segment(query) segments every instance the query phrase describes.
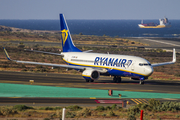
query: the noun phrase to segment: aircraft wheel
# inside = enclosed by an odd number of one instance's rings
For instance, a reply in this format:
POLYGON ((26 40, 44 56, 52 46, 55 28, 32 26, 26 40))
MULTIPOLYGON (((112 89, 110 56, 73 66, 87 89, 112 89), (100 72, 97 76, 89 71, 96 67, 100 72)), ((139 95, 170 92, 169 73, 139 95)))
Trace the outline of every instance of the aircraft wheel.
POLYGON ((94 82, 94 80, 90 80, 90 82, 94 82))
POLYGON ((89 79, 86 79, 86 82, 89 82, 89 79))
POLYGON ((118 77, 114 76, 113 81, 113 83, 116 83, 117 82, 117 78, 118 77))
POLYGON ((117 79, 117 83, 121 83, 121 77, 118 77, 117 79))

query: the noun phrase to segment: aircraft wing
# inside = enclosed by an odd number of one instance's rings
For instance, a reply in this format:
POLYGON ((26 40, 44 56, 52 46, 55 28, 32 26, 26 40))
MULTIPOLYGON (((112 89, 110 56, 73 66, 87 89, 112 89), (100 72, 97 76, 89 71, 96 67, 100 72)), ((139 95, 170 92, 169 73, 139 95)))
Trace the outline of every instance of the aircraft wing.
POLYGON ((10 58, 5 48, 3 47, 5 54, 8 60, 13 61, 19 63, 33 64, 36 65, 42 65, 56 67, 62 67, 76 69, 83 69, 81 70, 85 69, 85 67, 77 66, 66 65, 60 64, 44 63, 38 62, 24 61, 14 60, 10 59, 10 58))
POLYGON ((173 60, 169 62, 158 63, 152 64, 150 65, 153 67, 160 66, 164 65, 173 64, 176 62, 176 52, 174 47, 173 52, 173 60))
POLYGON ((49 52, 40 51, 36 50, 32 50, 24 49, 26 51, 32 52, 36 52, 41 53, 54 55, 63 56, 62 54, 49 52))
POLYGON ((38 62, 25 61, 11 60, 18 63, 32 64, 37 65, 42 65, 56 67, 61 67, 75 69, 81 69, 81 70, 85 69, 85 67, 77 66, 68 65, 60 64, 44 63, 38 62))
POLYGON ((38 65, 50 66, 55 67, 61 67, 73 69, 83 70, 88 69, 93 69, 99 71, 100 73, 104 73, 108 71, 105 69, 99 68, 95 68, 82 66, 68 65, 63 64, 59 64, 45 63, 38 62, 24 61, 14 60, 10 59, 10 58, 5 48, 3 47, 5 54, 8 60, 19 63, 31 64, 38 65))

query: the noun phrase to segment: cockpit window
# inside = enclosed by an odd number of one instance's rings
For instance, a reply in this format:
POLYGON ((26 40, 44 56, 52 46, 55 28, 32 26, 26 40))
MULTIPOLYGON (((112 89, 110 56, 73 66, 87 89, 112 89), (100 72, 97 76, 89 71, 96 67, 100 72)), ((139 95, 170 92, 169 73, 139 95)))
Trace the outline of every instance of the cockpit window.
POLYGON ((151 64, 149 63, 139 63, 139 66, 151 66, 151 64))
POLYGON ((139 63, 139 66, 143 66, 143 64, 141 63, 139 63))

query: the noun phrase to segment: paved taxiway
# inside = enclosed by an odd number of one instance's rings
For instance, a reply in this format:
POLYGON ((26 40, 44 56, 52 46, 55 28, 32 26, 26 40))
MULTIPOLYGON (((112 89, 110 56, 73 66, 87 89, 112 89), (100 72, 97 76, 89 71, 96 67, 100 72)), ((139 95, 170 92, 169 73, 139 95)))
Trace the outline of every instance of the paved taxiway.
MULTIPOLYGON (((28 80, 34 80, 33 86, 34 85, 52 86, 67 87, 83 88, 98 89, 103 89, 107 90, 109 89, 125 91, 149 92, 160 93, 171 93, 180 94, 180 88, 179 90, 180 82, 180 81, 174 81, 154 80, 147 80, 144 85, 139 85, 139 82, 137 81, 130 80, 126 78, 122 79, 122 83, 112 83, 112 78, 108 77, 101 77, 100 81, 96 81, 93 83, 86 83, 84 79, 83 79, 81 75, 58 74, 35 73, 19 72, 12 72, 0 71, 0 83, 5 83, 26 84, 30 84, 28 80)), ((14 97, 10 98, 11 97, 5 98, 1 97, 0 101, 0 105, 9 105, 12 103, 16 104, 19 103, 31 103, 33 106, 35 102, 37 106, 38 105, 43 105, 43 103, 48 103, 52 105, 62 104, 66 105, 73 104, 79 104, 90 105, 94 104, 97 105, 97 104, 94 100, 94 98, 85 99, 79 98, 22 98, 18 97, 18 98, 14 97)), ((159 99, 162 100, 171 100, 180 101, 180 99, 159 99)), ((134 99, 124 99, 127 100, 132 102, 130 103, 136 103, 132 101, 136 100, 134 99)), ((137 101, 141 101, 141 99, 137 99, 137 101)), ((144 100, 142 101, 148 101, 148 99, 144 100)))

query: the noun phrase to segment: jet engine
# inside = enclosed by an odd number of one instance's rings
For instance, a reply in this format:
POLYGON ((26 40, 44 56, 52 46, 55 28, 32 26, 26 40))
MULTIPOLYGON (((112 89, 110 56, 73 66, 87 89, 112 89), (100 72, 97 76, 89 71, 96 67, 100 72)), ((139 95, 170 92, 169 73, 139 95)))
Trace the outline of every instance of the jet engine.
POLYGON ((99 78, 100 74, 98 71, 91 69, 86 69, 88 70, 84 70, 82 74, 83 77, 86 77, 93 80, 97 80, 99 78))

